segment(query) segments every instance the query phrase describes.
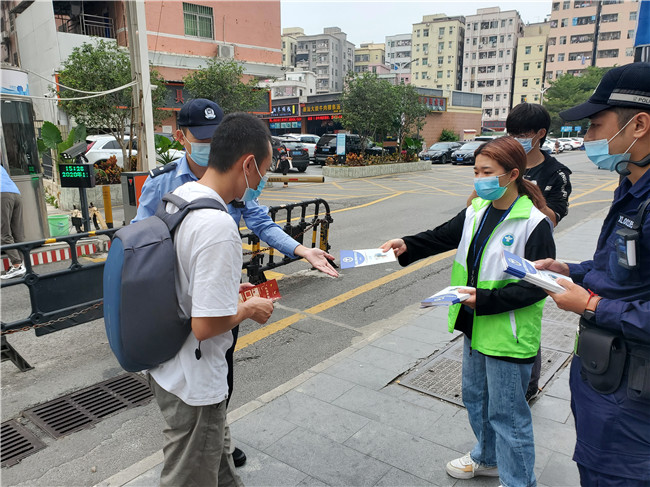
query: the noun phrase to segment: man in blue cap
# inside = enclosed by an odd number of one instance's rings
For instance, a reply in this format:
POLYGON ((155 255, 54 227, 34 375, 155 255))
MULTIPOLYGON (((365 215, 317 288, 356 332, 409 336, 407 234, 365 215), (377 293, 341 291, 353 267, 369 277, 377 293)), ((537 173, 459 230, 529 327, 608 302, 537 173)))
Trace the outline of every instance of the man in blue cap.
MULTIPOLYGON (((163 196, 188 182, 200 179, 207 170, 211 138, 225 115, 219 105, 211 100, 198 98, 191 100, 184 104, 178 115, 175 137, 185 148, 185 154, 179 160, 151 171, 142 188, 137 214, 132 223, 154 215, 163 196)), ((267 207, 259 204, 258 199, 245 202, 232 201, 227 206, 228 211, 238 225, 243 217, 248 228, 262 240, 289 257, 299 256, 304 258, 315 268, 324 273, 333 277, 338 277, 338 273, 329 262, 335 257, 318 248, 307 248, 285 233, 269 216, 267 207)), ((233 448, 233 463, 238 467, 246 463, 246 455, 238 448, 233 448)), ((237 326, 233 331, 234 342, 227 354, 227 359, 230 363, 229 371, 232 371, 232 359, 238 332, 237 326)), ((231 397, 233 378, 229 372, 228 381, 231 397)), ((227 427, 227 442, 230 442, 229 431, 227 427)))
POLYGON ((537 263, 537 267, 552 270, 571 277, 574 282, 558 280, 567 292, 551 295, 560 308, 581 315, 576 357, 572 360, 570 382, 577 437, 577 442, 573 458, 577 462, 582 486, 650 486, 650 63, 634 63, 609 70, 587 102, 559 114, 564 120, 571 121, 589 118, 591 123, 584 140, 586 154, 599 169, 616 171, 623 176, 603 225, 593 260, 575 264, 567 264, 548 259, 537 263))

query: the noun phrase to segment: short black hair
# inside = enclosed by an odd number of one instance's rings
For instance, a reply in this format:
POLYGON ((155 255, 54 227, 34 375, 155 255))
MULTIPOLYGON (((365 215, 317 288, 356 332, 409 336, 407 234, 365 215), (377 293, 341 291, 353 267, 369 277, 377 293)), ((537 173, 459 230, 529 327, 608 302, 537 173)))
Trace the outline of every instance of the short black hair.
POLYGON ((650 115, 650 111, 642 108, 632 107, 625 107, 617 106, 612 108, 612 109, 617 115, 618 128, 621 129, 636 115, 639 113, 645 113, 650 115))
POLYGON ((516 135, 532 132, 536 132, 541 129, 545 129, 547 133, 540 141, 540 147, 545 141, 550 127, 551 119, 548 111, 542 105, 524 102, 514 107, 510 112, 506 120, 506 129, 509 134, 516 135))
POLYGON ((258 118, 250 114, 242 112, 236 112, 226 116, 219 125, 212 138, 208 166, 213 168, 222 173, 229 171, 238 159, 245 154, 253 153, 258 164, 269 157, 271 149, 271 136, 268 126, 258 118))

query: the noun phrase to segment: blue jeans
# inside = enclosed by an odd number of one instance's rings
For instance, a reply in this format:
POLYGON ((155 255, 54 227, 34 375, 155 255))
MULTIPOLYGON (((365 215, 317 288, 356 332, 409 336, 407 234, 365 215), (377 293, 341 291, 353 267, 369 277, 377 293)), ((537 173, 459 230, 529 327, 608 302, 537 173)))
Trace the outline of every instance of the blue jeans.
POLYGON ((470 424, 478 442, 470 453, 474 462, 487 467, 498 466, 501 483, 506 487, 536 487, 536 479, 534 474, 535 454, 531 411, 526 401, 525 396, 533 364, 519 364, 490 357, 470 348, 471 340, 465 337, 463 358, 462 381, 462 390, 463 402, 467 410, 470 424))

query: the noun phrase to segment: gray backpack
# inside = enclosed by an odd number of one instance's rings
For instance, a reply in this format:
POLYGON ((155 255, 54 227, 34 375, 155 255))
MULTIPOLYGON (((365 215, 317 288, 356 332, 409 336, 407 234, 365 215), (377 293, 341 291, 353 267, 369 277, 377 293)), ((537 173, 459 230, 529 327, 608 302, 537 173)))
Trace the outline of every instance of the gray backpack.
POLYGON ((176 254, 173 243, 174 231, 190 211, 205 208, 227 211, 220 202, 210 198, 203 198, 190 202, 168 192, 163 198, 155 215, 122 228, 115 233, 105 265, 103 279, 104 313, 105 327, 110 347, 123 368, 131 373, 154 367, 174 357, 184 343, 191 330, 191 320, 181 315, 175 288, 175 272, 176 254), (178 212, 169 215, 166 210, 167 201, 179 208, 178 212))

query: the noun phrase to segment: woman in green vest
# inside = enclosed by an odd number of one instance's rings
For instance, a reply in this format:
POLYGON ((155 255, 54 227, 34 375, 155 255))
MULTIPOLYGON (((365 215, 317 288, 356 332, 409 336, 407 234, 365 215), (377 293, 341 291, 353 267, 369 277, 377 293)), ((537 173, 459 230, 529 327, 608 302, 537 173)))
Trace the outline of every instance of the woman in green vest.
POLYGON ((537 185, 523 179, 526 163, 526 154, 521 145, 512 137, 500 137, 478 148, 475 153, 474 184, 478 197, 452 219, 432 230, 386 242, 381 248, 385 251, 393 248, 401 265, 405 266, 415 261, 453 249, 458 249, 452 268, 451 285, 468 286, 469 299, 449 309, 449 331, 459 330, 465 334, 464 345, 462 387, 463 400, 477 443, 467 455, 449 462, 445 468, 450 476, 463 479, 479 476, 499 476, 503 487, 524 487, 537 485, 534 473, 535 456, 531 413, 525 395, 533 364, 540 344, 542 310, 546 294, 544 290, 514 278, 503 271, 502 253, 504 249, 530 260, 552 257, 555 253, 551 222, 539 209, 546 205, 537 185))

